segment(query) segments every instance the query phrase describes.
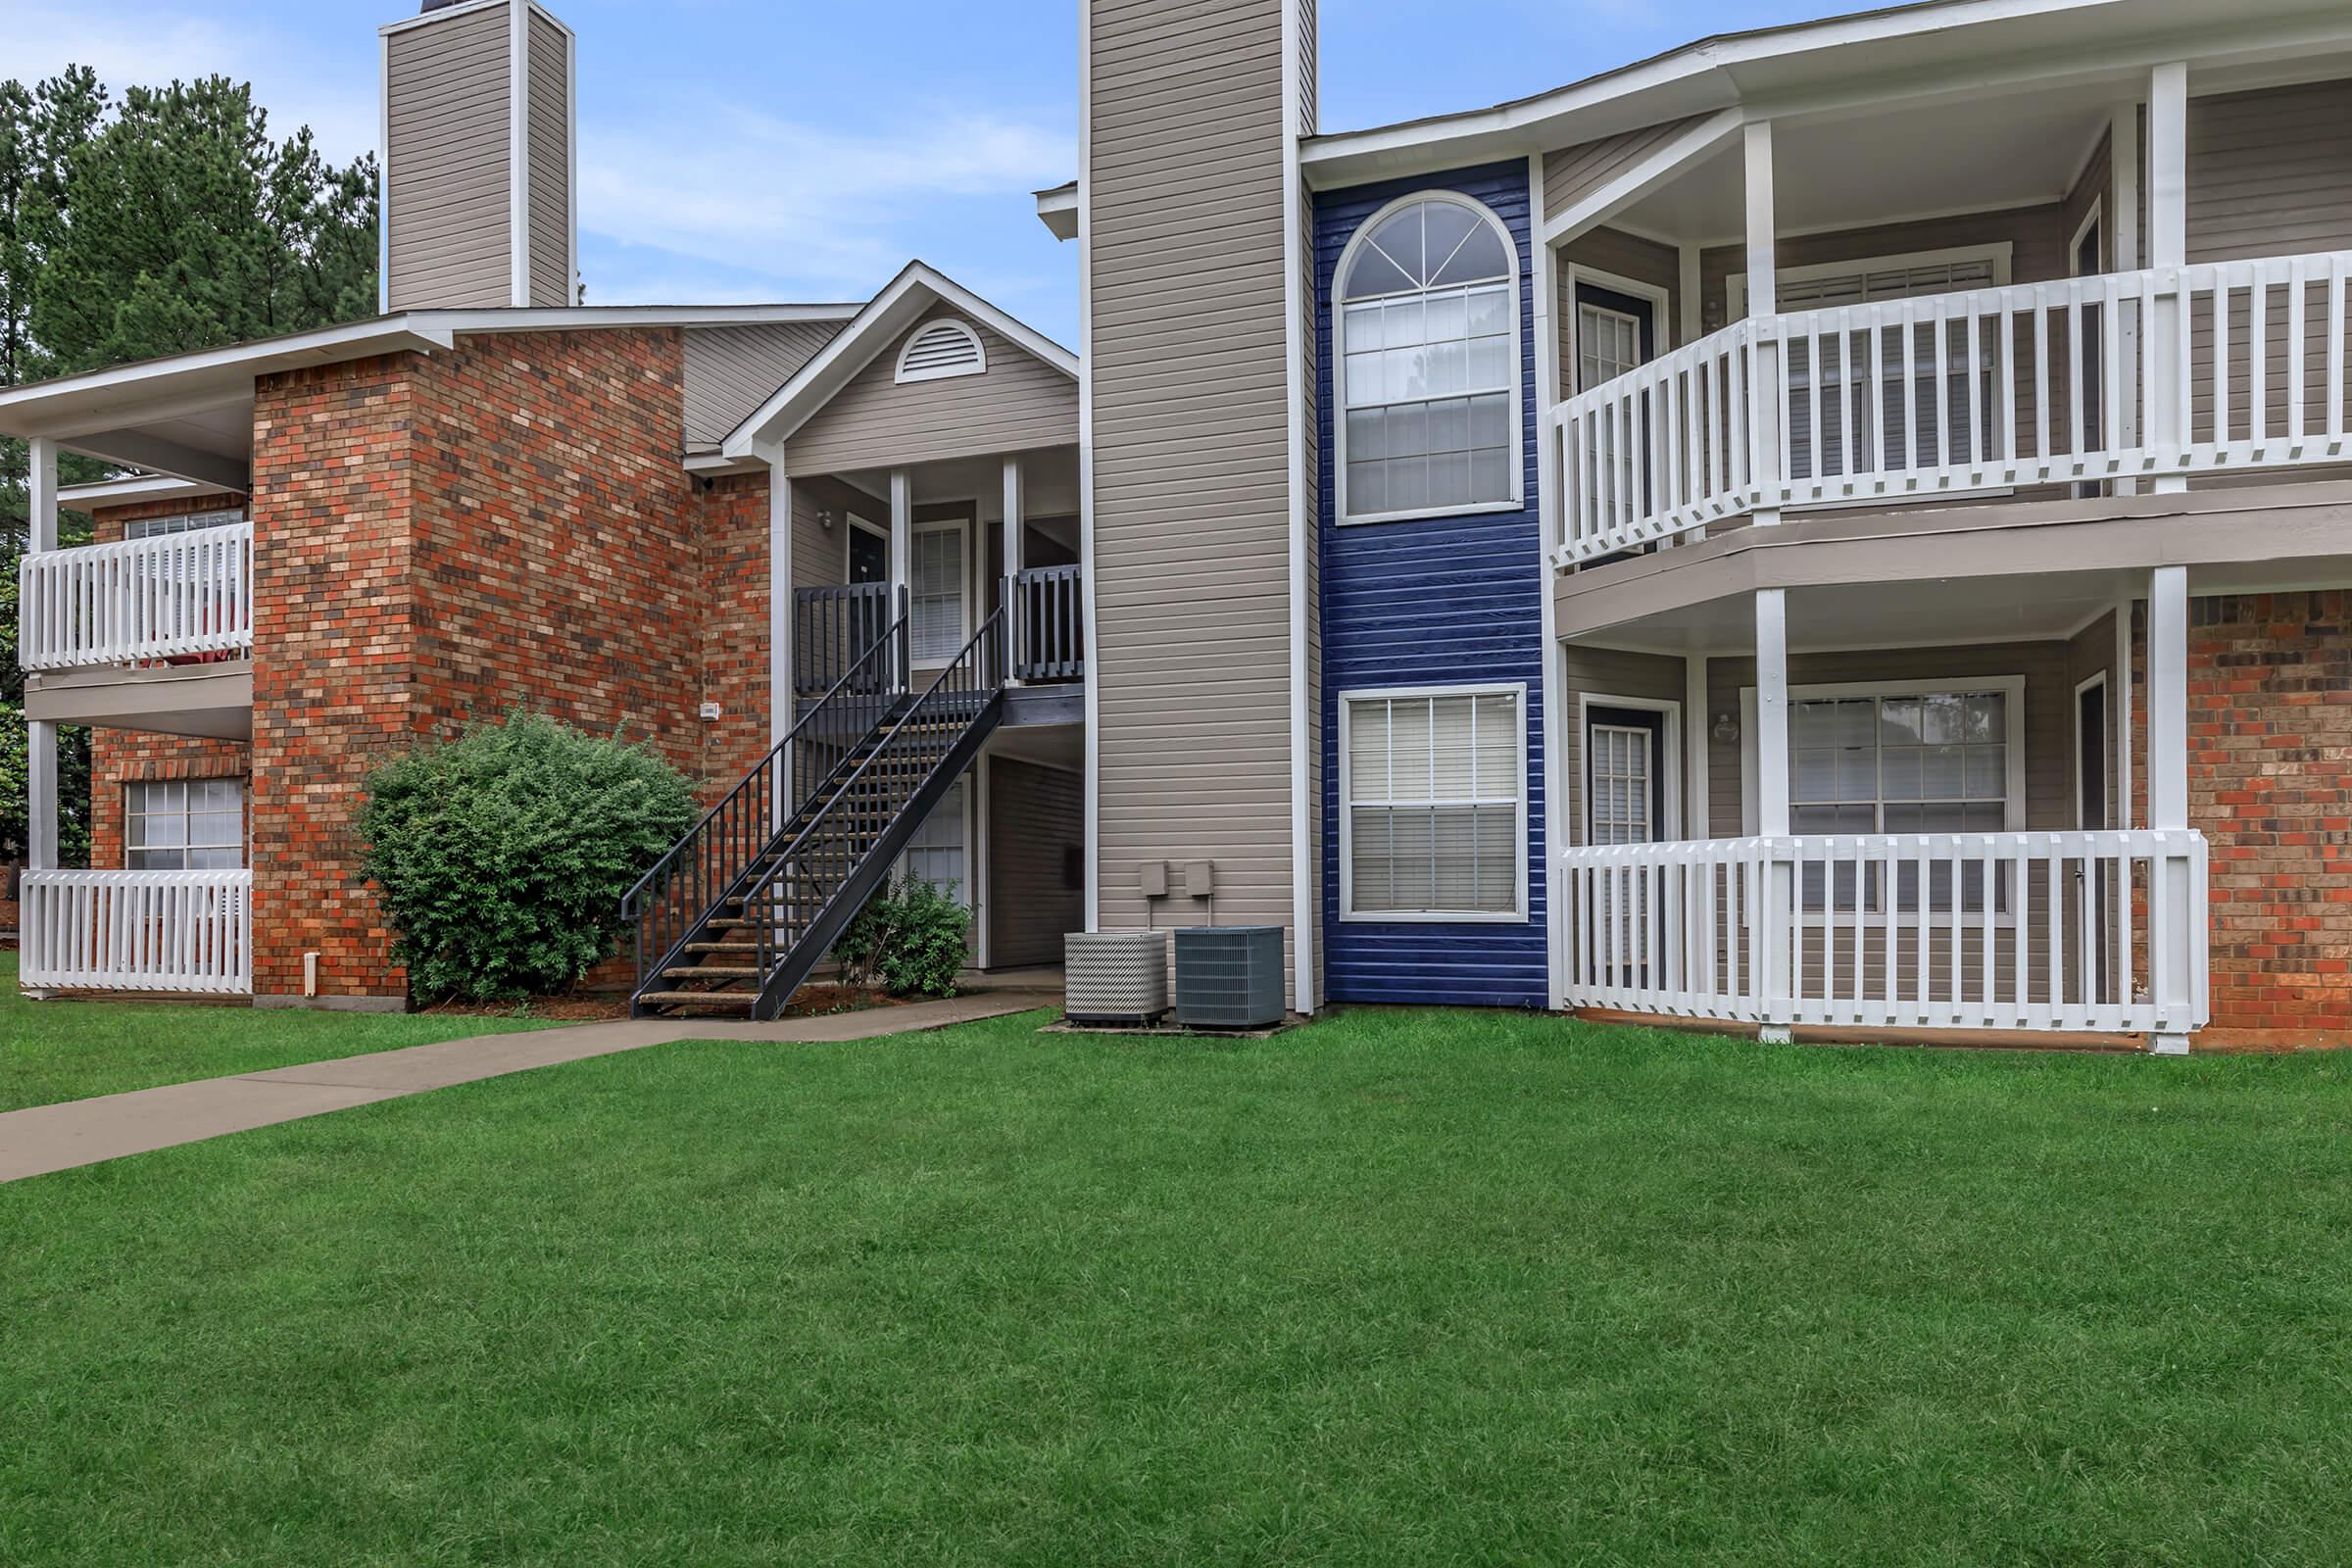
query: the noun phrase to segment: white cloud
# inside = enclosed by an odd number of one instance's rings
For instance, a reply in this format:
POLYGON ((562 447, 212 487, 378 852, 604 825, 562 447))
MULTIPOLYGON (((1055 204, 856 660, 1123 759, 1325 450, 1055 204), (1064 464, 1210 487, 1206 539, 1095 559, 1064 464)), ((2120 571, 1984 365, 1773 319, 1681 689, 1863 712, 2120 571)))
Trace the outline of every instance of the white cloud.
POLYGON ((666 124, 633 117, 625 131, 591 121, 583 128, 580 162, 583 228, 596 233, 710 262, 859 290, 870 289, 919 248, 918 236, 938 222, 941 203, 988 202, 1016 212, 1034 188, 1060 181, 1076 161, 1069 137, 1037 124, 974 111, 908 105, 894 126, 868 134, 847 134, 738 109, 698 112, 666 124))

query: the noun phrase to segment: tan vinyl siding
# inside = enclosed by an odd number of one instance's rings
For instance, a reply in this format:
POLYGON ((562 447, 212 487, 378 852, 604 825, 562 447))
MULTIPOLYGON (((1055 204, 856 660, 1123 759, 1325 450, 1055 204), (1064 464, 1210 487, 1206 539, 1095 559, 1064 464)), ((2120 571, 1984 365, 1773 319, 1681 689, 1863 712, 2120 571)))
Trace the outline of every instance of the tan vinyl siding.
POLYGON ((846 581, 851 513, 872 523, 887 529, 889 505, 855 487, 824 476, 793 479, 793 581, 795 588, 842 585, 846 581), (819 512, 829 514, 833 524, 828 530, 818 518, 819 512))
MULTIPOLYGON (((2188 118, 2186 219, 2188 260, 2193 263, 2352 249, 2352 81, 2339 80, 2190 100, 2188 118)), ((2286 349, 2287 292, 2281 287, 2271 290, 2267 388, 2273 419, 2282 418, 2288 389, 2286 349)), ((2233 359, 2240 368, 2231 379, 2232 425, 2240 439, 2248 435, 2251 387, 2242 367, 2251 322, 2242 295, 2231 311, 2233 359)), ((2341 477, 2347 469, 2329 466, 2194 477, 2193 487, 2235 488, 2341 477)), ((2315 403, 2324 403, 2326 388, 2326 311, 2315 308, 2306 339, 2306 390, 2315 403)), ((2201 307, 2192 319, 2192 352, 2199 367, 2211 367, 2213 333, 2209 312, 2201 307)), ((2213 417, 2208 374, 2199 375, 2191 428, 2205 430, 2213 417)))
MULTIPOLYGON (((2072 767, 2079 745, 2079 728, 2075 716, 2073 691, 2084 681, 2100 675, 2106 676, 2106 724, 2107 728, 2105 789, 2109 827, 2121 827, 2122 821, 2114 761, 2116 745, 2114 735, 2120 687, 2115 671, 2116 629, 2113 612, 2100 616, 2067 642, 2069 763, 2072 767)), ((2080 824, 2071 807, 2064 825, 2071 828, 2080 824)))
POLYGON ((1077 773, 1004 757, 991 757, 983 765, 988 769, 987 858, 984 916, 989 923, 989 962, 998 968, 1061 962, 1063 934, 1084 928, 1083 877, 1069 875, 1083 847, 1083 776, 1077 773))
POLYGON ((1545 219, 1566 211, 1580 199, 1600 188, 1704 117, 1694 116, 1643 127, 1545 154, 1543 172, 1545 219))
MULTIPOLYGON (((1077 382, 981 323, 973 322, 986 352, 985 373, 899 384, 895 378, 900 349, 919 323, 884 347, 837 395, 787 439, 793 468, 803 472, 843 471, 1066 445, 1077 438, 1077 382)), ((958 314, 943 305, 924 315, 923 322, 958 314)))
MULTIPOLYGON (((1218 922, 1291 925, 1288 366, 1285 355, 1283 0, 1212 0, 1180 8, 1147 0, 1091 0, 1089 160, 1082 179, 1090 201, 1096 641, 1089 670, 1098 693, 1100 920, 1108 928, 1146 924, 1139 873, 1147 860, 1212 860, 1218 922)), ((1162 924, 1205 921, 1202 904, 1176 897, 1154 912, 1162 924)))
POLYGON ((535 13, 528 18, 526 128, 528 169, 529 287, 530 305, 551 308, 572 304, 569 192, 569 43, 561 26, 535 13))
MULTIPOLYGON (((1562 844, 1580 845, 1586 842, 1584 729, 1581 714, 1586 699, 1613 698, 1681 703, 1685 697, 1685 661, 1678 657, 1568 644, 1562 646, 1566 733, 1558 738, 1565 816, 1554 818, 1552 831, 1562 844)), ((1670 752, 1682 744, 1679 729, 1667 741, 1670 752)), ((1675 805, 1676 820, 1685 819, 1682 802, 1675 805)))
POLYGON ((387 196, 389 221, 389 309, 498 307, 512 303, 510 188, 511 96, 508 8, 502 4, 411 27, 387 36, 387 196))
POLYGON ((2188 261, 2199 262, 2352 248, 2352 81, 2339 80, 2190 100, 2188 115, 2186 216, 2188 261))
POLYGON ((841 329, 839 322, 809 321, 686 328, 684 339, 685 436, 689 449, 714 446, 814 356, 841 329))

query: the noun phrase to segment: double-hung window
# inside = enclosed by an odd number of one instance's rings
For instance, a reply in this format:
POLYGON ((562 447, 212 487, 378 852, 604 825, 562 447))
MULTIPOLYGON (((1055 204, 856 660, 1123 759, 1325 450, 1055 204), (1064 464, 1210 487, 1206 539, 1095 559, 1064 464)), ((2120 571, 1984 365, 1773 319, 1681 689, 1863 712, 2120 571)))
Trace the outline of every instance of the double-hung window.
MULTIPOLYGON (((2013 684, 1954 686, 1917 691, 1794 693, 1788 710, 1790 828, 1799 835, 1997 833, 2009 827, 2016 803, 2018 710, 2023 695, 2013 684)), ((1876 865, 1858 878, 1854 862, 1843 862, 1834 888, 1825 884, 1821 865, 1809 865, 1802 896, 1807 909, 1881 908, 1884 895, 1876 865)), ((1949 861, 1930 865, 1927 899, 1930 911, 1982 911, 1984 894, 1980 864, 1971 863, 1956 896, 1949 861)), ((1917 864, 1897 863, 1894 894, 1897 910, 1918 908, 1917 864)), ((2005 907, 2005 890, 1995 889, 1996 907, 2005 907)))
POLYGON ((1349 918, 1496 921, 1523 918, 1526 905, 1526 792, 1524 690, 1505 688, 1350 694, 1343 698, 1342 857, 1346 882, 1345 912, 1349 918))
POLYGON ((1516 257, 1507 233, 1490 210, 1463 197, 1433 193, 1407 200, 1375 219, 1349 247, 1338 283, 1341 517, 1347 521, 1514 506, 1518 497, 1516 257))

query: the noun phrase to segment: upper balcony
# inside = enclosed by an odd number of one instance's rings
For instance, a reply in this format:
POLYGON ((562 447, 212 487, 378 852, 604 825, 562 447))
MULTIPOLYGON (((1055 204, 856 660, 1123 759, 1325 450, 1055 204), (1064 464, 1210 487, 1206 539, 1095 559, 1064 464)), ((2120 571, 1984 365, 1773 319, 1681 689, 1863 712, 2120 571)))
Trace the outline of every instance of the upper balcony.
POLYGON ((2116 272, 1746 318, 1619 375, 1556 407, 1551 420, 1563 489, 1559 565, 1579 564, 1785 507, 1910 504, 2050 484, 2082 485, 2319 466, 2346 461, 2346 291, 2352 252, 2338 251, 2116 272))
POLYGON ((20 663, 27 673, 26 707, 29 718, 227 738, 250 734, 253 629, 253 524, 240 522, 26 555, 20 564, 20 663))
POLYGON ((2174 60, 2127 49, 2053 65, 2023 55, 1954 66, 1946 75, 1859 79, 1813 97, 1745 93, 1732 106, 1547 153, 1542 180, 1557 401, 1544 399, 1544 463, 1555 477, 1546 548, 1557 566, 1579 566, 1816 508, 1889 514, 2003 498, 2030 504, 2295 477, 2347 461, 2345 232, 2335 216, 2352 194, 2337 128, 2352 118, 2352 28, 2337 19, 2287 62, 2217 33, 2174 60))

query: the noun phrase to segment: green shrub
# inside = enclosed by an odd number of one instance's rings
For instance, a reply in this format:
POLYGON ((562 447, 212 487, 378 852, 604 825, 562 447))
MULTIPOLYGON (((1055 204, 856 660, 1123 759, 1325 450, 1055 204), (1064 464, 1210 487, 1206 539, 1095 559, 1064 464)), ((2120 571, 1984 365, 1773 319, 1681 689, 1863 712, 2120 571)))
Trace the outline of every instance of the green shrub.
POLYGON ((832 955, 847 984, 880 987, 893 996, 955 997, 956 976, 966 960, 970 911, 927 882, 911 878, 885 887, 860 910, 835 945, 832 955))
POLYGON ((359 824, 367 874, 376 881, 415 993, 429 1000, 506 1001, 564 990, 613 951, 620 934, 619 900, 636 880, 697 818, 692 782, 645 747, 585 735, 544 715, 514 713, 503 723, 475 724, 454 740, 424 747, 373 772, 359 824))

